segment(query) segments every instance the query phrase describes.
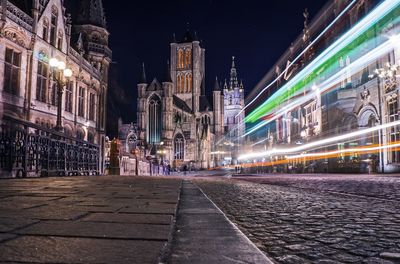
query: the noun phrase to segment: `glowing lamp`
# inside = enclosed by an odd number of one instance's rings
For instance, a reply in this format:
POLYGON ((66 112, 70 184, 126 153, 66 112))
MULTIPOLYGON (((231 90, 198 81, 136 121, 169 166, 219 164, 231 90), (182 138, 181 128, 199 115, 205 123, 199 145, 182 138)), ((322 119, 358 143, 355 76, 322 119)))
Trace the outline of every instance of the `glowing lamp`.
POLYGON ((72 75, 72 70, 68 68, 65 68, 63 73, 66 78, 70 78, 72 75))
POLYGON ((55 58, 51 58, 49 61, 50 68, 51 67, 58 67, 59 63, 59 61, 55 58))
POLYGON ((57 66, 58 69, 61 70, 65 70, 66 69, 66 65, 65 62, 61 61, 60 60, 57 66))

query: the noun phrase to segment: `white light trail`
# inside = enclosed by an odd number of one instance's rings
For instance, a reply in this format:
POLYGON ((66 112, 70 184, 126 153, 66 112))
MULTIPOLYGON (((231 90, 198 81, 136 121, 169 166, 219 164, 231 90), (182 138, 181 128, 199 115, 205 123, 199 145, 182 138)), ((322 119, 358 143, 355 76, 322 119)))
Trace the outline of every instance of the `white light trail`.
MULTIPOLYGON (((382 44, 374 49, 373 49, 352 63, 333 75, 326 80, 320 84, 318 84, 318 93, 322 93, 330 89, 341 82, 347 78, 346 73, 350 73, 352 75, 360 71, 370 64, 389 52, 394 48, 399 46, 399 43, 388 40, 382 44)), ((243 135, 242 138, 254 132, 269 123, 276 120, 281 117, 286 113, 314 98, 316 96, 315 92, 311 92, 306 95, 293 101, 286 105, 279 111, 274 114, 273 118, 266 120, 262 121, 243 135)), ((271 111, 265 115, 272 114, 271 111)))
POLYGON ((342 154, 348 153, 361 152, 369 152, 398 147, 400 147, 400 143, 396 143, 396 144, 387 145, 383 146, 370 147, 360 148, 351 148, 327 152, 313 153, 309 153, 291 156, 285 157, 288 159, 294 159, 312 157, 326 156, 342 154))
MULTIPOLYGON (((330 46, 323 51, 317 58, 312 61, 301 71, 295 76, 291 79, 280 89, 274 94, 270 98, 271 100, 279 94, 289 89, 296 83, 302 79, 310 74, 314 69, 322 64, 331 57, 331 56, 339 51, 348 45, 355 39, 371 27, 378 20, 383 17, 390 12, 400 4, 400 0, 387 0, 381 4, 377 7, 342 36, 330 46)), ((247 105, 240 111, 243 111, 249 105, 247 105)), ((270 83, 268 87, 272 85, 274 83, 270 83)), ((268 88, 264 88, 264 89, 261 93, 268 88)), ((278 78, 273 81, 276 82, 278 78)))
POLYGON ((289 70, 291 66, 299 60, 303 54, 315 44, 340 18, 357 2, 357 0, 353 0, 329 25, 328 25, 305 49, 285 68, 285 69, 280 75, 264 88, 263 89, 252 101, 245 105, 245 107, 234 117, 236 118, 249 106, 253 103, 270 87, 274 84, 289 70))
POLYGON ((320 140, 303 145, 295 147, 290 148, 274 149, 267 151, 255 153, 246 154, 239 157, 238 160, 243 160, 263 157, 280 154, 287 154, 294 153, 302 151, 319 146, 323 146, 323 145, 335 142, 339 143, 340 141, 345 140, 370 133, 376 131, 387 128, 400 125, 400 121, 393 122, 365 129, 352 132, 338 136, 328 138, 320 140))

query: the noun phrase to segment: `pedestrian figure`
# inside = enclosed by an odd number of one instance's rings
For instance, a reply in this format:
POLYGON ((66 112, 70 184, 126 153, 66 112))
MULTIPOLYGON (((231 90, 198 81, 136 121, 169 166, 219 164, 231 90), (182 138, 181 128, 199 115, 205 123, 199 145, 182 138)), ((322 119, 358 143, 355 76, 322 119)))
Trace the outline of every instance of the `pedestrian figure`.
POLYGON ((187 170, 187 166, 185 164, 183 167, 184 175, 186 175, 187 170))

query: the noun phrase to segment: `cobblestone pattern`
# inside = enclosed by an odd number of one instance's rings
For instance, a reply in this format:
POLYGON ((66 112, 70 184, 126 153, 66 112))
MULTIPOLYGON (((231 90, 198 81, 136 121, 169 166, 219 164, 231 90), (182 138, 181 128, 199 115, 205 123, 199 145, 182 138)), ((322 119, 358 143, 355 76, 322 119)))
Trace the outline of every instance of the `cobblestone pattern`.
MULTIPOLYGON (((277 263, 396 263, 400 263, 400 204, 395 200, 389 200, 327 192, 326 190, 306 189, 254 183, 234 180, 223 180, 211 179, 195 181, 203 190, 254 243, 277 263)), ((344 192, 358 189, 357 185, 350 187, 343 183, 342 188, 336 187, 336 191, 344 192)), ((370 181, 370 188, 375 189, 375 181, 370 181)), ((284 183, 286 179, 282 179, 280 185, 291 185, 284 183)), ((311 183, 303 183, 309 187, 311 183)), ((300 179, 297 183, 302 184, 300 179)))
POLYGON ((329 175, 323 174, 317 175, 267 175, 260 177, 238 177, 238 179, 246 179, 255 182, 273 185, 285 186, 308 189, 342 193, 372 197, 383 199, 396 200, 400 201, 400 193, 399 189, 400 185, 400 176, 366 175, 329 175))

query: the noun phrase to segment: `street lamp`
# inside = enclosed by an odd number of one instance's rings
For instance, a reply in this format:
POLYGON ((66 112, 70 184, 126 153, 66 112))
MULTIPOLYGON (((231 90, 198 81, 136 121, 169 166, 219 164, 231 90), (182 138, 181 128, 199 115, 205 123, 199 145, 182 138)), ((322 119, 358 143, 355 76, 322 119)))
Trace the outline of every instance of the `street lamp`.
POLYGON ((64 86, 68 83, 70 78, 71 78, 73 73, 72 70, 66 67, 66 63, 63 61, 61 61, 56 58, 52 58, 49 60, 49 64, 52 70, 52 73, 53 79, 57 84, 57 115, 56 128, 55 126, 56 131, 61 132, 63 131, 62 123, 61 119, 62 97, 64 90, 64 86))

